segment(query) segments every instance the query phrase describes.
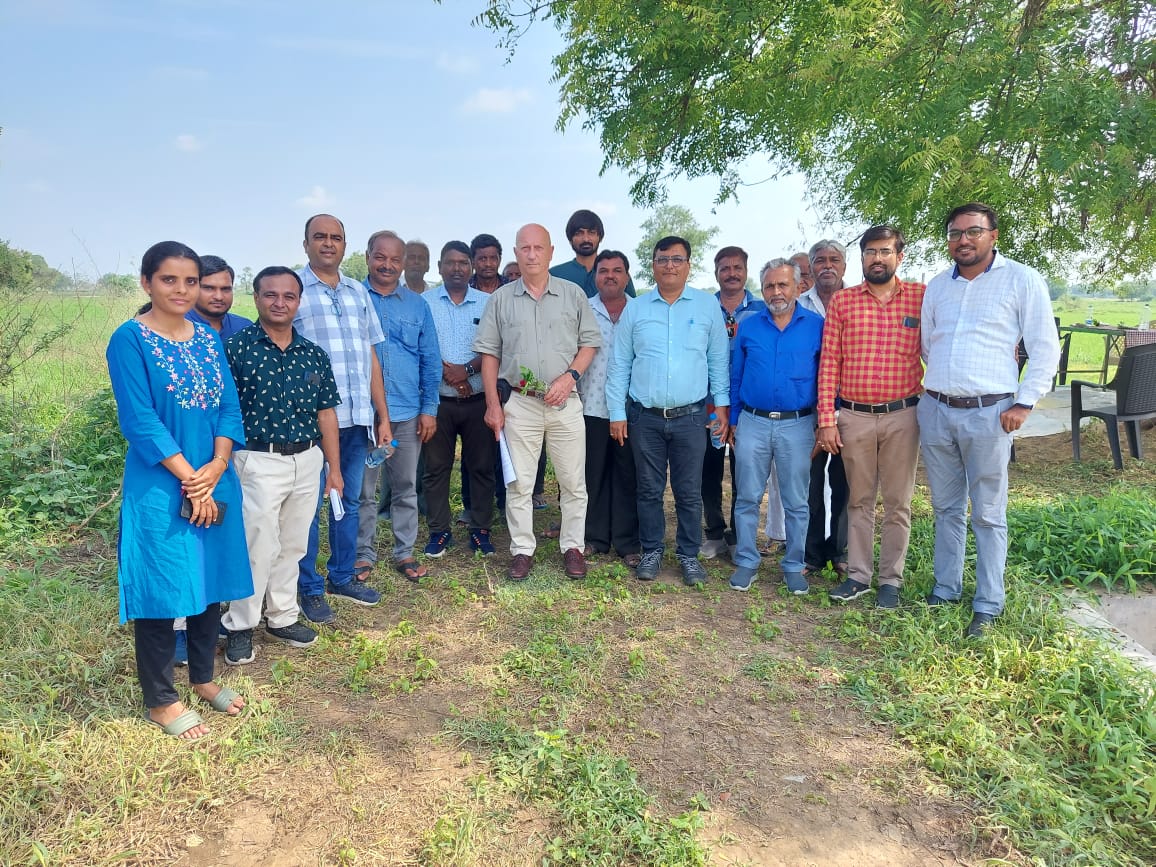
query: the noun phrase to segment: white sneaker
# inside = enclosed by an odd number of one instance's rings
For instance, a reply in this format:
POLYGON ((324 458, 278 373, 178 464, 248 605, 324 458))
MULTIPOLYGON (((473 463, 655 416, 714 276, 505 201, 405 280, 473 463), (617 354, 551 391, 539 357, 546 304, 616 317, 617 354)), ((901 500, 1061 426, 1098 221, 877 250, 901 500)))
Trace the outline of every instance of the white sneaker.
POLYGON ((728 553, 729 547, 725 539, 718 539, 716 540, 705 540, 702 544, 700 550, 701 557, 708 559, 713 559, 723 554, 728 553))

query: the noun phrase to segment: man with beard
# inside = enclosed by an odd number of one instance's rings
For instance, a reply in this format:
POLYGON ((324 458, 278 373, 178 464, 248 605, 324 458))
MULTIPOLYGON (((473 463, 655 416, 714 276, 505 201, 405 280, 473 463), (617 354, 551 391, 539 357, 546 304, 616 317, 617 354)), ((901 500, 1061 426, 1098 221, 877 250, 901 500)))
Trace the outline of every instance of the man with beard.
POLYGON ((884 515, 881 536, 876 606, 885 609, 897 608, 910 532, 910 516, 919 442, 916 408, 921 390, 920 317, 925 285, 900 281, 895 273, 904 256, 904 239, 900 230, 886 224, 870 227, 860 239, 864 283, 835 294, 828 304, 818 385, 818 442, 822 452, 842 455, 849 486, 848 523, 848 575, 829 595, 835 601, 848 602, 869 592, 872 586, 876 497, 881 493, 884 515), (836 396, 841 408, 836 412, 836 396))
MULTIPOLYGON (((572 214, 566 225, 565 234, 576 256, 573 260, 552 267, 549 272, 554 276, 571 281, 583 289, 588 298, 593 298, 597 293, 595 282, 594 265, 599 246, 604 238, 604 228, 600 217, 590 210, 580 209, 572 214)), ((625 292, 629 297, 635 297, 635 290, 632 281, 628 278, 625 292)))
MULTIPOLYGON (((848 488, 842 456, 821 451, 816 444, 812 459, 808 502, 810 515, 805 556, 807 572, 820 571, 830 562, 841 576, 846 574, 847 540, 847 508, 848 488)), ((843 279, 846 269, 845 247, 837 241, 825 239, 813 244, 808 254, 815 283, 813 288, 800 296, 798 304, 824 317, 833 297, 843 288, 843 279)))
POLYGON ((730 588, 744 592, 750 589, 761 563, 756 544, 759 506, 771 462, 775 462, 786 515, 786 550, 780 563, 788 593, 805 595, 810 588, 803 574, 805 541, 808 521, 807 496, 809 466, 815 438, 813 418, 817 397, 817 378, 824 320, 797 303, 799 268, 785 259, 773 259, 764 266, 759 276, 766 308, 741 322, 731 353, 730 389, 735 401, 730 412, 738 470, 738 498, 735 514, 737 543, 730 588))
MULTIPOLYGON (((705 528, 705 539, 700 552, 703 558, 711 559, 728 552, 735 543, 734 520, 734 506, 736 493, 735 468, 735 456, 732 450, 729 457, 732 495, 729 530, 722 509, 722 489, 726 460, 726 449, 712 447, 711 433, 708 429, 704 434, 708 443, 703 462, 701 487, 705 528)), ((764 308, 765 304, 746 289, 748 253, 736 245, 720 248, 714 257, 715 275, 719 290, 716 295, 721 307, 729 341, 732 347, 738 323, 745 317, 764 308)), ((708 403, 714 404, 713 397, 708 397, 708 403)))
POLYGON ((222 341, 252 324, 251 320, 230 312, 234 299, 235 271, 223 258, 211 254, 199 257, 203 274, 199 292, 193 307, 186 315, 186 319, 206 325, 218 333, 222 341))
POLYGON ((430 309, 421 296, 400 284, 406 244, 396 233, 387 230, 374 233, 367 244, 368 275, 364 283, 386 339, 375 347, 389 397, 390 418, 396 449, 383 466, 365 467, 360 500, 355 577, 365 581, 377 560, 376 543, 379 477, 384 474, 388 480, 393 537, 393 558, 395 571, 413 582, 426 575, 426 569, 413 558, 413 548, 417 538, 419 513, 417 483, 422 447, 435 433, 438 408, 438 388, 443 374, 437 336, 430 309))
POLYGON ((924 297, 921 320, 921 348, 926 363, 925 394, 917 409, 922 454, 935 514, 934 587, 926 602, 933 607, 959 601, 962 591, 968 499, 976 552, 976 588, 967 637, 979 638, 1003 610, 1007 538, 1006 506, 1012 433, 1021 427, 1037 400, 1047 393, 1058 364, 1060 349, 1046 282, 1036 270, 1002 256, 994 247, 999 234, 996 214, 989 206, 974 202, 953 209, 944 220, 949 251, 956 265, 932 278, 924 297), (1022 338, 1029 358, 1021 381, 1015 349, 1022 338))

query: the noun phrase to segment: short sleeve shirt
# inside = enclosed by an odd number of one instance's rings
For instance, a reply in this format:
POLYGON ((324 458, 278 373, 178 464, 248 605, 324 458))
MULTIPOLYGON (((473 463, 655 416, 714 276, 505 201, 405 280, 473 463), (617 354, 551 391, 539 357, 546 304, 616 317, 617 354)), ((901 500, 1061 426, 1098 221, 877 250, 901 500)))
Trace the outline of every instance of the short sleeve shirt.
POLYGON ((520 367, 528 367, 540 381, 549 383, 569 369, 579 347, 600 347, 603 339, 584 291, 574 283, 551 276, 540 299, 535 299, 527 290, 521 278, 498 289, 491 296, 477 329, 473 347, 474 351, 499 358, 499 377, 516 384, 521 378, 520 367))
POLYGON ((321 438, 317 418, 319 411, 337 406, 340 400, 328 355, 318 346, 303 337, 294 329, 291 343, 284 351, 272 341, 260 324, 254 324, 237 333, 225 343, 225 352, 237 387, 246 440, 252 442, 287 444, 321 438))

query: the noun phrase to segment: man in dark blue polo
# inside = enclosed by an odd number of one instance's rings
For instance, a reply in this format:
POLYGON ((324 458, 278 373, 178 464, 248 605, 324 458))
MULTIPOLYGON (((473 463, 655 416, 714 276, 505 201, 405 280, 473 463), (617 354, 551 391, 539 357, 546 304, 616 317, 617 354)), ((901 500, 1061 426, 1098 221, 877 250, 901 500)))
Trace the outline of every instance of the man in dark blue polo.
MULTIPOLYGON (((571 281, 583 289, 588 298, 594 298, 598 293, 595 278, 595 262, 599 247, 605 236, 603 224, 599 216, 591 210, 581 209, 572 214, 567 223, 565 231, 567 239, 575 253, 575 259, 554 266, 549 270, 552 276, 571 281)), ((632 281, 628 275, 627 279, 626 294, 633 298, 636 294, 632 281)))
POLYGON ((761 557, 756 544, 760 505, 772 460, 776 466, 785 515, 787 549, 780 563, 788 591, 799 596, 810 589, 803 575, 808 516, 808 496, 811 456, 815 443, 815 413, 823 321, 819 315, 798 305, 800 272, 797 264, 779 257, 768 262, 759 273, 766 309, 743 320, 739 325, 731 353, 730 393, 734 396, 731 418, 738 476, 738 498, 735 510, 736 568, 729 585, 740 592, 748 590, 756 576, 761 557))

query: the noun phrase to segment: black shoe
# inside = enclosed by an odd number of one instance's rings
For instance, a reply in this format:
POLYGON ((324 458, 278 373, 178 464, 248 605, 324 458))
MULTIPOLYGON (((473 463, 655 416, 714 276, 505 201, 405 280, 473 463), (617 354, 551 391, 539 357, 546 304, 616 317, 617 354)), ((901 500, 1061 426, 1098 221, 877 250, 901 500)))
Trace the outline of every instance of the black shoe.
POLYGON ((308 647, 317 641, 318 633, 309 627, 297 621, 285 627, 276 627, 266 626, 266 634, 290 646, 300 648, 308 647))
POLYGON ((960 600, 951 600, 940 597, 933 593, 927 596, 925 601, 928 606, 931 607, 945 606, 958 604, 960 600))
POLYGON ((660 548, 642 554, 639 564, 636 568, 636 576, 638 580, 647 581, 654 580, 657 576, 659 572, 664 551, 660 548))
POLYGON ((225 661, 228 665, 236 666, 253 663, 255 656, 252 639, 253 632, 250 628, 245 630, 230 631, 227 640, 226 650, 224 656, 225 661))
POLYGON ((871 592, 872 589, 870 585, 855 581, 853 579, 847 578, 836 587, 829 591, 829 596, 832 600, 840 602, 849 602, 859 598, 864 595, 871 592))
POLYGON ((994 623, 996 616, 990 614, 975 612, 971 621, 966 630, 965 635, 966 638, 981 638, 985 633, 994 623))
POLYGON ((885 609, 897 609, 899 606, 899 588, 893 585, 886 585, 880 584, 877 589, 876 608, 885 609))

